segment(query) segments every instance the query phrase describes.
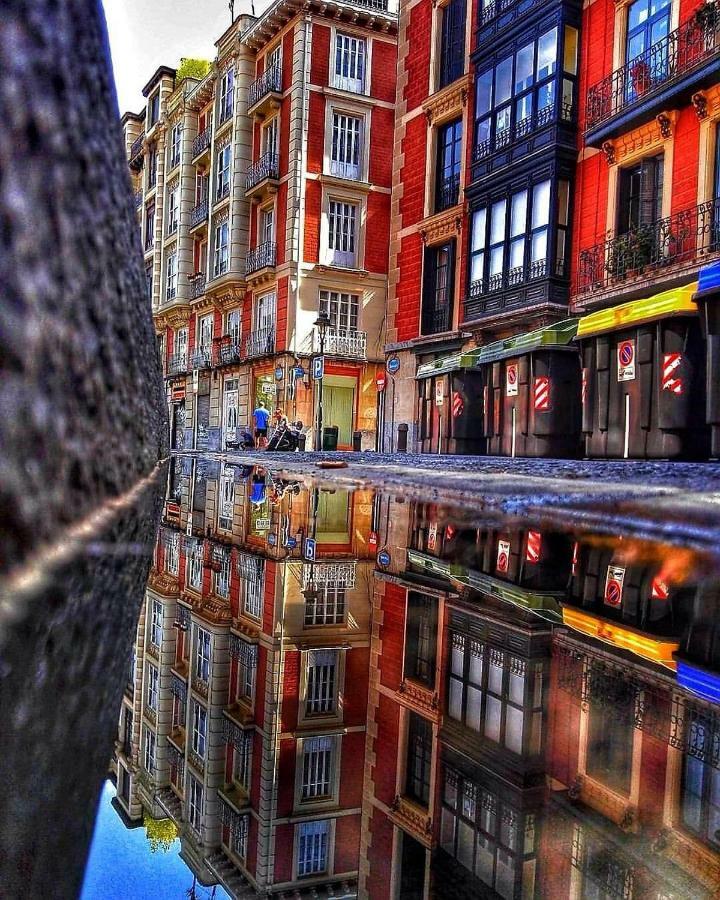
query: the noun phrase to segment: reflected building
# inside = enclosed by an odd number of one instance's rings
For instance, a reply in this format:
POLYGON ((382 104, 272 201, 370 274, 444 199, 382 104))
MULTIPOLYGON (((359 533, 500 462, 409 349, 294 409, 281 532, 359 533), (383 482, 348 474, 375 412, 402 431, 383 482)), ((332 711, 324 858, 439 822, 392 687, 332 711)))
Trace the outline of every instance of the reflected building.
POLYGON ((204 883, 221 883, 234 897, 249 896, 257 891, 307 891, 317 896, 356 896, 360 836, 364 756, 369 662, 371 564, 369 560, 372 496, 364 492, 310 490, 272 477, 266 470, 202 460, 176 462, 137 634, 135 653, 121 712, 115 764, 119 802, 132 820, 148 812, 157 817, 170 817, 179 827, 183 858, 204 883))

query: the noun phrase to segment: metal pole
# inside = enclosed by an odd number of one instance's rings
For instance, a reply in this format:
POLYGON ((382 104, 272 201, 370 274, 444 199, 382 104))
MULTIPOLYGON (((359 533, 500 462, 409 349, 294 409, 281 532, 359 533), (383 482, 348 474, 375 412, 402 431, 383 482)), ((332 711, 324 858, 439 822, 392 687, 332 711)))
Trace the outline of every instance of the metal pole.
POLYGON ((322 376, 319 380, 318 401, 318 408, 317 427, 318 433, 316 446, 318 450, 322 450, 322 437, 323 415, 323 393, 324 371, 324 345, 325 329, 322 325, 320 328, 320 355, 323 360, 323 369, 322 376))

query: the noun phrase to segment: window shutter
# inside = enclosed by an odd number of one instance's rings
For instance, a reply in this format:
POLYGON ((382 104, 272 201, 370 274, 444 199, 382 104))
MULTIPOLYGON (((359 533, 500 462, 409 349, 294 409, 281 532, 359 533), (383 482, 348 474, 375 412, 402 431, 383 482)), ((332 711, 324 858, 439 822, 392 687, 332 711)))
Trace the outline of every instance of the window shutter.
POLYGON ((640 225, 649 225, 654 224, 659 220, 662 204, 662 181, 663 155, 644 160, 641 165, 640 178, 640 202, 639 209, 640 217, 639 221, 640 225))

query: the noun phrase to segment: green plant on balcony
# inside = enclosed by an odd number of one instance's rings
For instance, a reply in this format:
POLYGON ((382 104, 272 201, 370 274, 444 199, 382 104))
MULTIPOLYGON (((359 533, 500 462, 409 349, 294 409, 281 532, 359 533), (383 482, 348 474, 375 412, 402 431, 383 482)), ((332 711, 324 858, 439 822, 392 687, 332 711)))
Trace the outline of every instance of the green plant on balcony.
POLYGON ((642 269, 654 259, 657 242, 654 226, 641 226, 630 230, 626 233, 615 238, 611 243, 605 269, 611 278, 623 278, 630 272, 642 269))
POLYGON ((640 96, 648 90, 650 83, 650 70, 647 62, 643 59, 639 59, 631 64, 629 72, 633 91, 634 94, 640 96))

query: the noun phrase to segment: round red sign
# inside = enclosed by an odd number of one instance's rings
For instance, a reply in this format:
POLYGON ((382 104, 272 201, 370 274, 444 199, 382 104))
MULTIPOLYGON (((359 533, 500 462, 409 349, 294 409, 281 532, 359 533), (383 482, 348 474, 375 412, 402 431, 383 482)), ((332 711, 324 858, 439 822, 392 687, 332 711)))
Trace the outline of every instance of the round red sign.
POLYGON ((376 377, 376 385, 378 391, 383 391, 386 385, 386 376, 384 372, 380 372, 376 377))
POLYGON ((619 358, 621 365, 626 366, 630 365, 632 362, 634 354, 634 350, 632 342, 626 341, 621 343, 619 349, 619 358))
POLYGON ((509 384, 515 384, 517 380, 517 367, 513 365, 508 367, 507 372, 507 379, 509 384))
POLYGON ((619 605, 621 601, 622 588, 619 582, 615 580, 610 580, 607 585, 605 599, 607 604, 615 606, 619 605))
POLYGON ((507 570, 508 564, 508 557, 506 553, 502 552, 498 554, 497 566, 498 570, 503 572, 507 570))

